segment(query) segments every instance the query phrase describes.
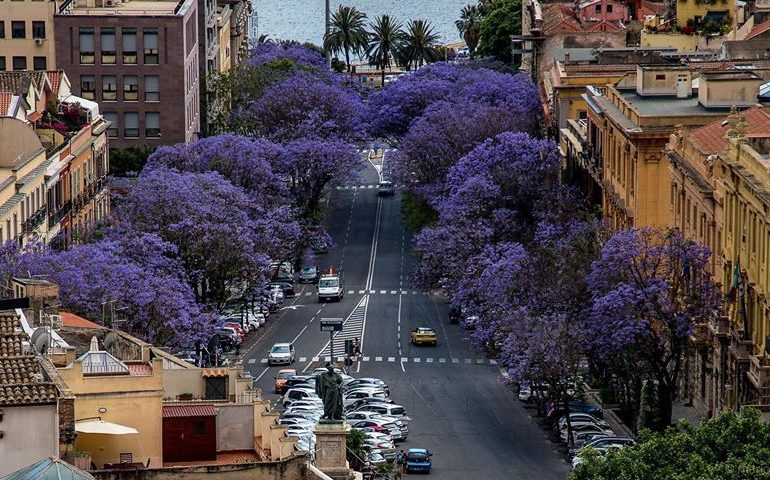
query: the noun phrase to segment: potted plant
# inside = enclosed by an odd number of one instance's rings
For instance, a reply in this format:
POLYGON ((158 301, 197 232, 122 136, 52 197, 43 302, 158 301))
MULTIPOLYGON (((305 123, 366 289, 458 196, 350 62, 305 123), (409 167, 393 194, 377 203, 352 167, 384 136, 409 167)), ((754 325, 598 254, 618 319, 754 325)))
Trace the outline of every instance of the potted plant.
POLYGON ((72 454, 73 460, 73 465, 78 468, 82 470, 91 470, 91 453, 89 452, 76 451, 72 454))
POLYGON ((178 395, 177 394, 177 399, 181 401, 189 401, 193 399, 193 394, 189 392, 185 392, 187 393, 182 393, 178 395))

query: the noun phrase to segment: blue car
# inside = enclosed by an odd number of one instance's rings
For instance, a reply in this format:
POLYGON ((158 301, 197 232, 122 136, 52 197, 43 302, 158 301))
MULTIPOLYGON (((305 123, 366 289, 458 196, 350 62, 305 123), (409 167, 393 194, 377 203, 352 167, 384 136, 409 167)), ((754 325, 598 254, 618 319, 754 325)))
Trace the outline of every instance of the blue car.
POLYGON ((432 454, 427 449, 417 448, 412 448, 407 451, 406 456, 406 473, 419 472, 429 474, 431 467, 431 458, 432 454))

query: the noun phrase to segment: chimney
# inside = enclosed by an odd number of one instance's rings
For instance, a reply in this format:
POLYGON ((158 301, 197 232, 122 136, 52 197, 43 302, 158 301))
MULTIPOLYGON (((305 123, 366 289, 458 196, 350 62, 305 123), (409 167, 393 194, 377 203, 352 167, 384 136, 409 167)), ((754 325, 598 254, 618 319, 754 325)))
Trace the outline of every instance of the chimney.
POLYGON ((564 62, 565 64, 569 62, 570 62, 570 53, 566 51, 564 53, 564 62))
POLYGON ((97 352, 100 351, 99 348, 98 340, 96 336, 92 336, 90 343, 90 346, 89 351, 93 352, 97 352))

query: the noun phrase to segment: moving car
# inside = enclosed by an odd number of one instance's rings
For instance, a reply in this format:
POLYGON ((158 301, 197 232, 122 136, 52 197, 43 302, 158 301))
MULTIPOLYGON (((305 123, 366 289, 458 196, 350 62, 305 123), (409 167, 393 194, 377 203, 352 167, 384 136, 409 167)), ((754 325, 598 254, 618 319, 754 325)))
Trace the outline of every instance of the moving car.
POLYGON ((378 195, 385 196, 389 196, 395 194, 395 188, 391 181, 384 180, 380 181, 377 190, 378 195))
POLYGON ((296 369, 280 369, 274 379, 274 389, 275 393, 281 394, 287 389, 286 382, 291 378, 296 375, 296 369))
POLYGON ((293 344, 289 343, 275 343, 268 354, 268 365, 283 364, 292 364, 295 360, 296 353, 293 344))
POLYGON ((411 331, 411 342, 416 345, 420 345, 427 344, 435 346, 437 343, 437 337, 436 332, 432 329, 428 327, 418 327, 411 331))
POLYGON ((405 469, 406 473, 421 472, 429 473, 432 466, 431 458, 432 454, 427 449, 419 448, 411 448, 406 453, 406 464, 405 469))
POLYGON ((329 272, 322 275, 321 276, 318 283, 318 299, 320 303, 327 300, 334 300, 341 301, 343 297, 344 293, 342 278, 340 274, 334 271, 334 269, 329 269, 329 272))
POLYGON ((317 267, 313 266, 306 266, 301 269, 299 275, 299 283, 316 283, 318 280, 318 271, 317 267))

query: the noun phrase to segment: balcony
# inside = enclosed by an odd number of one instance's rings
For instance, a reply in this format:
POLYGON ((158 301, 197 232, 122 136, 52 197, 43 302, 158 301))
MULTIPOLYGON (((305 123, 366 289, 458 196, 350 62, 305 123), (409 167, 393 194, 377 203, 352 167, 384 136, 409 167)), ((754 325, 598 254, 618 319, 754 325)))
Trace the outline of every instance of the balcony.
POLYGON ((41 224, 43 224, 46 217, 47 211, 45 204, 44 206, 34 213, 26 220, 22 224, 22 229, 23 233, 31 233, 35 231, 41 224))
POLYGON ((51 228, 58 224, 72 209, 72 201, 67 201, 62 204, 58 209, 51 213, 48 219, 48 224, 49 228, 51 228))
POLYGON ((708 328, 712 335, 719 337, 725 338, 729 336, 730 330, 730 322, 728 318, 724 317, 719 317, 709 321, 708 328))
POLYGON ((750 360, 749 369, 747 373, 747 377, 756 390, 758 394, 757 398, 759 405, 770 405, 770 359, 764 356, 752 356, 750 360))

